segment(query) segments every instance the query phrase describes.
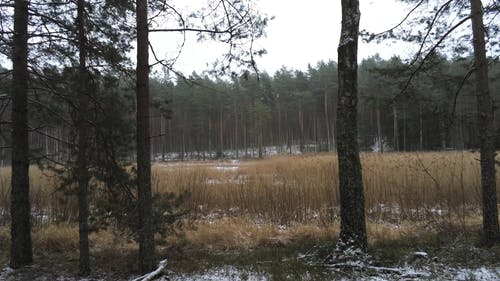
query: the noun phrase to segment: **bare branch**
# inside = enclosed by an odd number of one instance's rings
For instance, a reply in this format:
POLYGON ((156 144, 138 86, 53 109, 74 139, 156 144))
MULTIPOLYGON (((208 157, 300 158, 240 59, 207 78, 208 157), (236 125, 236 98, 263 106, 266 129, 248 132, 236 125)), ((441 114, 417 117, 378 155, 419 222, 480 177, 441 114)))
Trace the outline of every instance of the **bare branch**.
POLYGON ((422 5, 425 0, 420 0, 409 12, 403 19, 400 23, 399 23, 393 27, 387 30, 373 35, 373 37, 377 37, 387 33, 389 33, 393 31, 399 27, 409 18, 412 13, 422 5))
POLYGON ((52 135, 44 132, 39 129, 41 128, 36 128, 30 127, 30 131, 35 132, 43 136, 45 136, 49 138, 57 141, 67 145, 70 146, 75 146, 75 144, 62 139, 52 135))
POLYGON ((410 75, 402 89, 398 94, 393 97, 393 99, 397 99, 400 96, 404 94, 410 85, 412 81, 415 76, 422 68, 424 64, 430 56, 439 46, 447 37, 450 34, 456 29, 470 19, 472 19, 470 15, 463 19, 451 28, 439 39, 428 52, 424 58, 423 58, 418 66, 410 75))
POLYGON ((451 120, 454 120, 455 118, 457 104, 457 100, 460 92, 467 81, 475 70, 475 68, 473 67, 469 69, 469 70, 460 83, 458 88, 456 92, 455 92, 452 110, 451 116, 451 120))
POLYGON ((232 29, 232 27, 229 28, 224 30, 209 29, 197 28, 193 28, 185 27, 183 28, 174 28, 154 29, 149 29, 149 32, 194 32, 201 33, 220 34, 227 34, 231 33, 232 29))
POLYGON ((417 61, 421 54, 428 37, 432 30, 436 21, 441 13, 453 0, 449 0, 441 6, 437 12, 435 14, 430 25, 429 26, 425 35, 421 43, 418 51, 415 56, 413 60, 410 64, 410 66, 414 64, 417 61))
POLYGON ((37 161, 42 160, 46 160, 53 163, 54 164, 61 166, 65 166, 67 164, 58 161, 50 157, 53 156, 59 156, 56 154, 47 154, 49 155, 41 154, 41 152, 38 156, 30 157, 30 160, 34 160, 37 161))

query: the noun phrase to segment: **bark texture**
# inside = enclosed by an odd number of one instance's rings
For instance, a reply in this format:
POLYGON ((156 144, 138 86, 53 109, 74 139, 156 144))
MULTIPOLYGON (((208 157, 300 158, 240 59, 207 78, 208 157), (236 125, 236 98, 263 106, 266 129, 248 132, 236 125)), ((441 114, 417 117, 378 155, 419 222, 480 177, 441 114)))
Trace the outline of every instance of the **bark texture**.
POLYGON ((500 240, 500 236, 498 216, 496 185, 495 158, 495 151, 494 142, 495 138, 494 123, 494 111, 488 83, 488 69, 485 46, 482 4, 480 0, 470 0, 471 8, 473 39, 473 44, 474 50, 477 106, 478 112, 478 121, 480 144, 481 185, 482 186, 483 220, 483 239, 486 244, 492 244, 500 240))
POLYGON ((341 221, 340 244, 349 247, 355 247, 366 251, 367 244, 363 187, 357 135, 357 53, 360 13, 358 0, 342 0, 342 23, 341 36, 338 49, 338 75, 339 81, 338 110, 336 132, 338 157, 341 212, 341 221))
POLYGON ((22 0, 16 0, 14 3, 14 32, 12 52, 13 75, 12 96, 12 167, 11 190, 11 252, 10 267, 15 268, 30 264, 33 260, 32 253, 30 217, 29 186, 29 155, 28 132, 28 81, 29 77, 27 60, 28 54, 28 1, 22 0))
POLYGON ((84 18, 85 18, 85 0, 77 0, 77 18, 76 22, 78 31, 77 36, 79 52, 79 84, 78 93, 79 105, 78 128, 78 144, 77 161, 78 193, 79 215, 79 246, 80 258, 79 265, 80 275, 85 276, 89 275, 90 271, 89 246, 89 242, 88 237, 89 233, 88 216, 89 218, 88 197, 88 188, 89 174, 87 164, 88 132, 88 123, 86 119, 88 110, 88 87, 89 77, 86 64, 87 56, 87 43, 84 18))
POLYGON ((149 53, 148 37, 147 0, 136 0, 137 34, 137 75, 136 79, 137 111, 137 163, 138 197, 139 221, 139 270, 144 273, 152 271, 155 267, 154 248, 154 236, 152 212, 151 170, 150 140, 149 105, 149 53))

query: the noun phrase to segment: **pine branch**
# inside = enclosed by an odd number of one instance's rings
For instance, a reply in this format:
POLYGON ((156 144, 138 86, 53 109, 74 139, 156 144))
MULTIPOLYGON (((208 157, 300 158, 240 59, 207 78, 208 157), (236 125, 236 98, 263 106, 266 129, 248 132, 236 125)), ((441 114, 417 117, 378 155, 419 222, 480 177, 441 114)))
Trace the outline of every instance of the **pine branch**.
POLYGON ((42 154, 41 153, 37 156, 34 156, 30 157, 30 161, 33 160, 35 161, 46 160, 53 163, 54 164, 61 166, 65 166, 66 164, 62 162, 60 162, 50 157, 53 156, 58 156, 58 154, 46 154, 48 155, 42 154))
POLYGON ((417 73, 419 73, 423 66, 427 60, 447 37, 450 34, 456 29, 466 22, 471 18, 470 14, 469 16, 468 16, 464 18, 463 19, 451 28, 439 39, 428 52, 424 58, 423 58, 418 66, 410 75, 402 89, 398 94, 393 97, 393 100, 397 99, 397 98, 405 93, 408 89, 413 79, 417 73))
POLYGON ((410 64, 411 67, 418 59, 421 55, 423 49, 428 37, 430 34, 439 16, 446 7, 448 7, 453 0, 449 0, 441 6, 435 14, 432 20, 430 25, 427 29, 427 31, 420 45, 418 52, 416 53, 414 58, 410 64))
POLYGON ((180 28, 177 28, 149 29, 149 32, 194 32, 201 33, 220 34, 230 34, 232 30, 233 29, 229 28, 222 30, 213 29, 195 28, 184 27, 180 28))
POLYGON ((76 144, 65 140, 45 132, 41 131, 40 128, 36 128, 29 126, 29 130, 32 132, 35 132, 43 136, 45 136, 51 139, 67 145, 71 147, 76 145, 76 144))

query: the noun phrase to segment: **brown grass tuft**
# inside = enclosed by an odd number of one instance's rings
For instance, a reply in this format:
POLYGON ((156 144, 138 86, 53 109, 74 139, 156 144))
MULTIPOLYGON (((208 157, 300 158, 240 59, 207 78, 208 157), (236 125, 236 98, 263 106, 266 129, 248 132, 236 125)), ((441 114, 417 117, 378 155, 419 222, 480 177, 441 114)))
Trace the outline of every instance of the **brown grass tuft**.
POLYGON ((78 251, 78 226, 71 224, 55 224, 41 227, 34 229, 32 237, 34 250, 44 252, 67 252, 78 251))

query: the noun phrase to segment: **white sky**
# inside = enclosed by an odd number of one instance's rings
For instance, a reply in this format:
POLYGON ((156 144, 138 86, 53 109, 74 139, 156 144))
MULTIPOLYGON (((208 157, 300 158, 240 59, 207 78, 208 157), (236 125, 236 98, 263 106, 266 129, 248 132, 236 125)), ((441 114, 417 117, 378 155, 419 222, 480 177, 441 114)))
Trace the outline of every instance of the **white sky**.
MULTIPOLYGON (((256 49, 263 48, 267 50, 267 54, 257 60, 257 64, 260 70, 272 74, 283 66, 289 68, 305 70, 308 64, 314 65, 321 60, 325 61, 332 60, 337 61, 337 47, 340 34, 341 12, 340 0, 259 0, 258 5, 261 12, 271 16, 276 16, 274 20, 270 21, 266 30, 267 37, 256 42, 256 49)), ((360 0, 361 21, 360 28, 375 32, 385 31, 401 21, 409 8, 390 0, 360 0)), ((195 38, 189 38, 175 67, 185 74, 190 74, 193 70, 199 73, 207 69, 206 64, 212 62, 221 55, 224 49, 220 44, 212 43, 197 43, 195 38)), ((405 57, 412 53, 413 47, 408 44, 387 42, 383 45, 359 43, 359 55, 360 60, 378 53, 384 58, 388 58, 394 55, 405 57)), ((157 51, 159 57, 170 56, 175 53, 179 39, 179 35, 157 34, 152 34, 151 40, 157 51)))
MULTIPOLYGON (((268 53, 256 60, 259 70, 273 74, 283 66, 294 69, 306 70, 309 63, 314 66, 321 60, 325 61, 332 60, 337 61, 337 47, 340 34, 341 10, 340 0, 256 0, 260 12, 276 18, 268 23, 266 31, 267 38, 258 39, 255 49, 265 48, 268 53)), ((366 29, 373 32, 379 32, 384 31, 400 22, 410 8, 391 0, 360 0, 361 21, 360 30, 366 29)), ((199 73, 210 68, 206 65, 220 58, 227 47, 223 44, 211 42, 197 43, 195 36, 189 36, 181 54, 175 65, 176 69, 188 75, 195 71, 199 73)), ((389 58, 394 55, 405 57, 415 52, 415 47, 409 44, 386 42, 380 45, 374 43, 366 44, 360 41, 358 57, 360 61, 377 53, 383 58, 389 58)), ((176 55, 179 45, 182 41, 182 37, 175 33, 151 33, 150 39, 159 58, 171 58, 176 55)), ((178 6, 191 10, 196 9, 202 0, 173 0, 178 6)), ((0 63, 10 68, 10 61, 0 57, 0 63)), ((135 50, 130 55, 135 62, 135 50)), ((151 54, 151 63, 153 59, 151 54)))

